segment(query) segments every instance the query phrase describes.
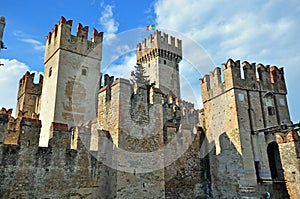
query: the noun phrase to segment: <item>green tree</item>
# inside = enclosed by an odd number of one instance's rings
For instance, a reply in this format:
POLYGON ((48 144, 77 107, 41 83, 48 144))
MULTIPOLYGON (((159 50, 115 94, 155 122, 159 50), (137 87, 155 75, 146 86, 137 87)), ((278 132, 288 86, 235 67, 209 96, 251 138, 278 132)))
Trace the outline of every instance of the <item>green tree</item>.
POLYGON ((150 82, 148 78, 150 77, 148 76, 146 76, 145 73, 145 68, 139 63, 138 63, 133 67, 135 68, 134 71, 131 71, 131 76, 132 78, 130 79, 132 83, 138 83, 146 85, 149 85, 149 81, 150 82))

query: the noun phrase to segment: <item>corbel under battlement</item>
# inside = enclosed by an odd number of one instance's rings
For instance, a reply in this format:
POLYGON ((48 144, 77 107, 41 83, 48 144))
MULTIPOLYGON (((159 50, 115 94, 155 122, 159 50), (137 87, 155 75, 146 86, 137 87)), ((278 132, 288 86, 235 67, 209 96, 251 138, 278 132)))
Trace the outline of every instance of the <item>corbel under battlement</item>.
POLYGON ((164 56, 168 58, 173 58, 178 59, 178 63, 182 58, 182 40, 176 38, 172 36, 169 37, 169 35, 160 31, 156 30, 154 33, 154 35, 150 34, 147 38, 143 39, 141 43, 138 43, 136 48, 137 54, 137 60, 142 62, 142 58, 146 59, 144 58, 151 56, 151 57, 159 55, 160 56, 164 56))

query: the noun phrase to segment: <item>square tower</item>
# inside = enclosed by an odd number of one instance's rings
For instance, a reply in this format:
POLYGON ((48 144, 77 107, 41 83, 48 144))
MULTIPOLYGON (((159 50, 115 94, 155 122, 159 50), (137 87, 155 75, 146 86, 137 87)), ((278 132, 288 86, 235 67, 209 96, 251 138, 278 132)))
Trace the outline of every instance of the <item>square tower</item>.
POLYGON ((152 34, 148 36, 148 39, 144 39, 141 43, 137 44, 137 62, 142 64, 145 69, 147 75, 151 81, 150 83, 155 83, 155 87, 158 88, 165 94, 180 98, 180 92, 179 69, 179 63, 182 59, 182 42, 180 39, 176 39, 176 44, 175 41, 175 37, 171 36, 170 39, 167 33, 161 33, 161 31, 156 30, 152 36, 152 34))
MULTIPOLYGON (((258 130, 290 123, 290 119, 286 96, 287 92, 282 68, 271 67, 253 63, 234 61, 230 59, 222 66, 224 77, 224 82, 222 82, 221 73, 221 68, 217 68, 208 75, 205 75, 200 81, 205 119, 204 126, 207 135, 211 140, 215 142, 215 153, 211 157, 211 165, 215 165, 211 171, 215 189, 215 197, 241 198, 255 195, 260 196, 267 188, 260 187, 258 182, 271 181, 275 179, 283 179, 282 167, 279 159, 279 153, 273 145, 278 147, 275 136, 266 132, 256 133, 258 130), (244 79, 240 74, 244 73, 244 79), (270 153, 270 145, 273 149, 270 153), (218 179, 225 179, 219 182, 218 179)), ((274 190, 271 194, 281 194, 274 190)))
POLYGON ((71 35, 72 20, 67 20, 62 16, 58 24, 54 26, 53 30, 48 35, 46 41, 46 47, 44 61, 44 79, 42 93, 40 117, 42 124, 40 143, 41 146, 48 146, 48 139, 52 137, 49 132, 52 122, 55 122, 68 124, 69 127, 87 120, 93 119, 96 115, 96 103, 98 87, 100 78, 100 64, 102 57, 102 48, 103 32, 98 33, 94 28, 91 40, 88 40, 88 26, 84 27, 80 24, 77 25, 77 36, 71 35))

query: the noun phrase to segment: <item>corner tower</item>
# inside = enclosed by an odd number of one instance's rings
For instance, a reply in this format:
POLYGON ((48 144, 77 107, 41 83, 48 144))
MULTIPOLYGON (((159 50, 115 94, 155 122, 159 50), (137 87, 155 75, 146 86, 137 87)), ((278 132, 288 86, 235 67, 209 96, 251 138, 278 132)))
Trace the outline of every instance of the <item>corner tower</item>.
POLYGON ((77 26, 77 36, 71 35, 72 20, 66 20, 63 16, 48 35, 46 39, 46 46, 44 60, 44 78, 41 103, 40 117, 42 124, 40 143, 41 146, 48 146, 48 139, 52 137, 49 132, 52 122, 64 123, 72 126, 79 122, 91 119, 96 115, 96 103, 95 103, 100 76, 100 64, 102 57, 102 48, 103 32, 98 33, 94 28, 91 40, 88 40, 88 26, 84 27, 79 23, 77 26))
POLYGON ((141 43, 137 44, 137 62, 142 64, 144 66, 146 73, 151 81, 151 83, 155 83, 155 87, 159 88, 163 93, 171 95, 180 98, 180 92, 179 69, 179 63, 182 59, 182 41, 177 38, 175 43, 175 37, 171 36, 170 35, 170 39, 167 33, 161 33, 161 31, 156 30, 152 36, 152 34, 148 36, 148 39, 144 39, 141 43))
POLYGON ((275 136, 274 133, 269 133, 268 128, 277 127, 284 124, 291 124, 290 119, 288 106, 286 96, 287 92, 284 77, 283 68, 279 69, 275 66, 264 65, 260 64, 236 61, 229 59, 226 63, 222 64, 222 69, 218 67, 213 70, 209 75, 205 75, 200 81, 205 119, 204 126, 206 133, 215 143, 215 154, 210 157, 210 165, 214 165, 211 171, 214 193, 214 197, 219 198, 223 197, 230 198, 258 197, 262 195, 267 191, 279 198, 286 198, 287 192, 283 191, 280 193, 279 189, 274 188, 279 180, 283 180, 283 172, 275 136), (221 181, 217 179, 225 179, 221 181))

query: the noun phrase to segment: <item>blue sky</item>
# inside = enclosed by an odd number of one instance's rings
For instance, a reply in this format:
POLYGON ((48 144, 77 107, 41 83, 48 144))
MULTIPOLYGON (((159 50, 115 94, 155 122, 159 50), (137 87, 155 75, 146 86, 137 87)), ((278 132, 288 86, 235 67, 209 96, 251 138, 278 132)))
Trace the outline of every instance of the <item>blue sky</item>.
POLYGON ((184 98, 193 102, 201 108, 201 94, 199 88, 199 78, 223 63, 230 59, 260 63, 267 65, 275 65, 285 68, 285 75, 288 88, 288 99, 291 116, 294 122, 300 121, 300 114, 298 80, 300 69, 298 65, 300 61, 300 41, 299 37, 300 21, 300 3, 296 0, 251 0, 246 1, 234 0, 229 1, 211 0, 160 0, 148 1, 144 0, 136 1, 131 0, 121 1, 86 0, 82 1, 70 0, 20 1, 2 0, 0 10, 0 15, 5 16, 7 21, 3 39, 8 49, 0 51, 0 62, 5 63, 5 67, 0 68, 0 107, 11 107, 15 109, 18 81, 26 70, 35 71, 39 73, 43 73, 43 62, 45 38, 47 34, 62 16, 73 21, 73 33, 77 22, 89 26, 91 31, 93 27, 103 32, 107 43, 110 39, 116 37, 127 41, 120 46, 117 56, 122 56, 118 61, 103 60, 102 69, 114 74, 127 77, 130 70, 135 63, 135 57, 134 48, 137 41, 151 32, 144 30, 146 25, 155 24, 157 28, 165 31, 183 39, 184 59, 181 65, 182 79, 182 85, 186 91, 182 93, 184 98))

